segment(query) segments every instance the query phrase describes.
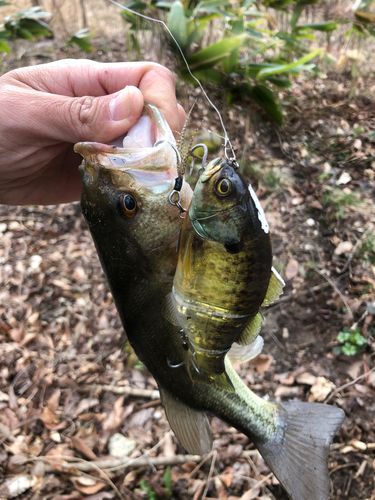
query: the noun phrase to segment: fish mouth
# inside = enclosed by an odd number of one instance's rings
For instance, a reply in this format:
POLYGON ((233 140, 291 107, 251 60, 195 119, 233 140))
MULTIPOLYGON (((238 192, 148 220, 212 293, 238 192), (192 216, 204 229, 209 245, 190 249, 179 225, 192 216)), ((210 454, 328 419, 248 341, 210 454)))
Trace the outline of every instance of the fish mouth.
POLYGON ((87 163, 92 164, 98 164, 104 168, 113 169, 127 170, 135 167, 139 170, 154 170, 161 171, 170 169, 170 162, 166 161, 159 161, 164 152, 166 156, 172 155, 177 156, 172 146, 175 146, 175 140, 169 126, 164 117, 157 107, 149 103, 145 103, 142 115, 136 124, 124 135, 119 137, 110 144, 112 145, 95 142, 83 142, 77 143, 74 147, 74 151, 82 156, 87 163))

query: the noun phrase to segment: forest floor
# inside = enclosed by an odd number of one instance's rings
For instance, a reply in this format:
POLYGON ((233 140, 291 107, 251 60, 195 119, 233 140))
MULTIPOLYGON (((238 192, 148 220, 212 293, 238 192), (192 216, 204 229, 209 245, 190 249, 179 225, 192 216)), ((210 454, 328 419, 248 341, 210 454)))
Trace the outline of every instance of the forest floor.
MULTIPOLYGON (((123 351, 122 328, 78 202, 59 206, 0 207, 0 498, 71 500, 131 499, 220 500, 287 500, 287 496, 247 437, 210 416, 214 438, 214 450, 205 457, 188 457, 169 430, 154 380, 129 349, 123 351), (127 447, 128 466, 119 466, 127 447)), ((335 439, 329 457, 332 499, 375 500, 375 119, 374 82, 360 82, 353 98, 349 100, 352 83, 350 75, 333 73, 322 79, 300 78, 282 97, 286 121, 281 129, 276 129, 255 106, 245 102, 228 110, 218 102, 242 165, 265 209, 272 234, 274 264, 286 281, 284 293, 276 303, 264 310, 266 320, 262 332, 265 342, 263 353, 251 363, 236 368, 254 393, 273 401, 317 401, 335 405, 345 410, 346 420, 335 439), (343 346, 341 332, 348 330, 352 335, 343 346)), ((50 42, 3 59, 2 70, 64 58, 67 54, 50 42)), ((192 129, 205 118, 202 127, 220 132, 217 117, 202 98, 193 110, 192 129)), ((118 41, 101 45, 90 57, 103 61, 122 60, 125 44, 118 41)), ((182 104, 188 109, 200 93, 182 83, 177 86, 182 104)), ((70 57, 86 57, 73 49, 70 57)))

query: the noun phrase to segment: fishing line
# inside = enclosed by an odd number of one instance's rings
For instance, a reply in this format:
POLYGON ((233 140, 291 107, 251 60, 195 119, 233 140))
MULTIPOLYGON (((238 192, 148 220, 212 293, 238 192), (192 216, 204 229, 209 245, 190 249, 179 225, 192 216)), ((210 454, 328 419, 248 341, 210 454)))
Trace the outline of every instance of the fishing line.
POLYGON ((145 19, 151 21, 162 24, 169 34, 175 43, 182 57, 188 71, 191 77, 196 81, 208 102, 216 112, 218 116, 223 130, 225 134, 224 139, 224 149, 227 160, 237 165, 236 156, 231 142, 228 135, 220 112, 216 106, 213 103, 208 96, 201 83, 194 75, 191 71, 187 61, 182 50, 173 34, 164 21, 150 17, 144 14, 139 13, 128 7, 122 5, 114 0, 108 0, 112 3, 120 8, 145 19), (228 158, 228 149, 230 149, 232 156, 228 158))

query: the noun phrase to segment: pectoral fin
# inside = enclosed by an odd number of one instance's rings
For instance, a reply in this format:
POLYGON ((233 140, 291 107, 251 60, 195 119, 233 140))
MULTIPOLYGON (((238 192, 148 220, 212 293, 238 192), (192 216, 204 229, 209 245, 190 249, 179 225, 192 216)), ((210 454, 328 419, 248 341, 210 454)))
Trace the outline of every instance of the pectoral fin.
POLYGON ((178 318, 173 299, 172 292, 165 297, 162 307, 162 313, 165 318, 171 323, 175 326, 179 326, 178 318))
POLYGON ((255 340, 255 341, 245 346, 241 346, 235 342, 232 346, 228 353, 228 357, 232 364, 240 364, 248 361, 254 358, 260 354, 263 348, 264 342, 263 338, 259 335, 255 340))
POLYGON ((246 346, 254 342, 258 335, 261 329, 262 324, 264 319, 260 310, 251 320, 241 333, 240 333, 235 342, 242 346, 246 346))
POLYGON ((164 389, 160 389, 163 404, 168 421, 173 431, 180 443, 189 453, 201 455, 209 452, 212 448, 212 441, 213 441, 211 429, 208 419, 205 413, 193 409, 174 397, 164 389))
POLYGON ((283 289, 285 285, 284 281, 274 267, 272 267, 271 271, 271 276, 266 294, 262 306, 267 306, 277 300, 283 292, 283 289))

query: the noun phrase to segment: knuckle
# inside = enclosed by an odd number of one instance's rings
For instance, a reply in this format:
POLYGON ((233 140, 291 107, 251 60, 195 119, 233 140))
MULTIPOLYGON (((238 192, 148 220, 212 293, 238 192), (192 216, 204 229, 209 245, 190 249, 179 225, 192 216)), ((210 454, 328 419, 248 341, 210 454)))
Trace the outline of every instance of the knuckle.
POLYGON ((80 126, 82 126, 85 131, 88 131, 91 127, 97 114, 98 108, 98 101, 95 97, 89 96, 82 97, 73 99, 71 106, 70 113, 72 118, 76 120, 80 126))

